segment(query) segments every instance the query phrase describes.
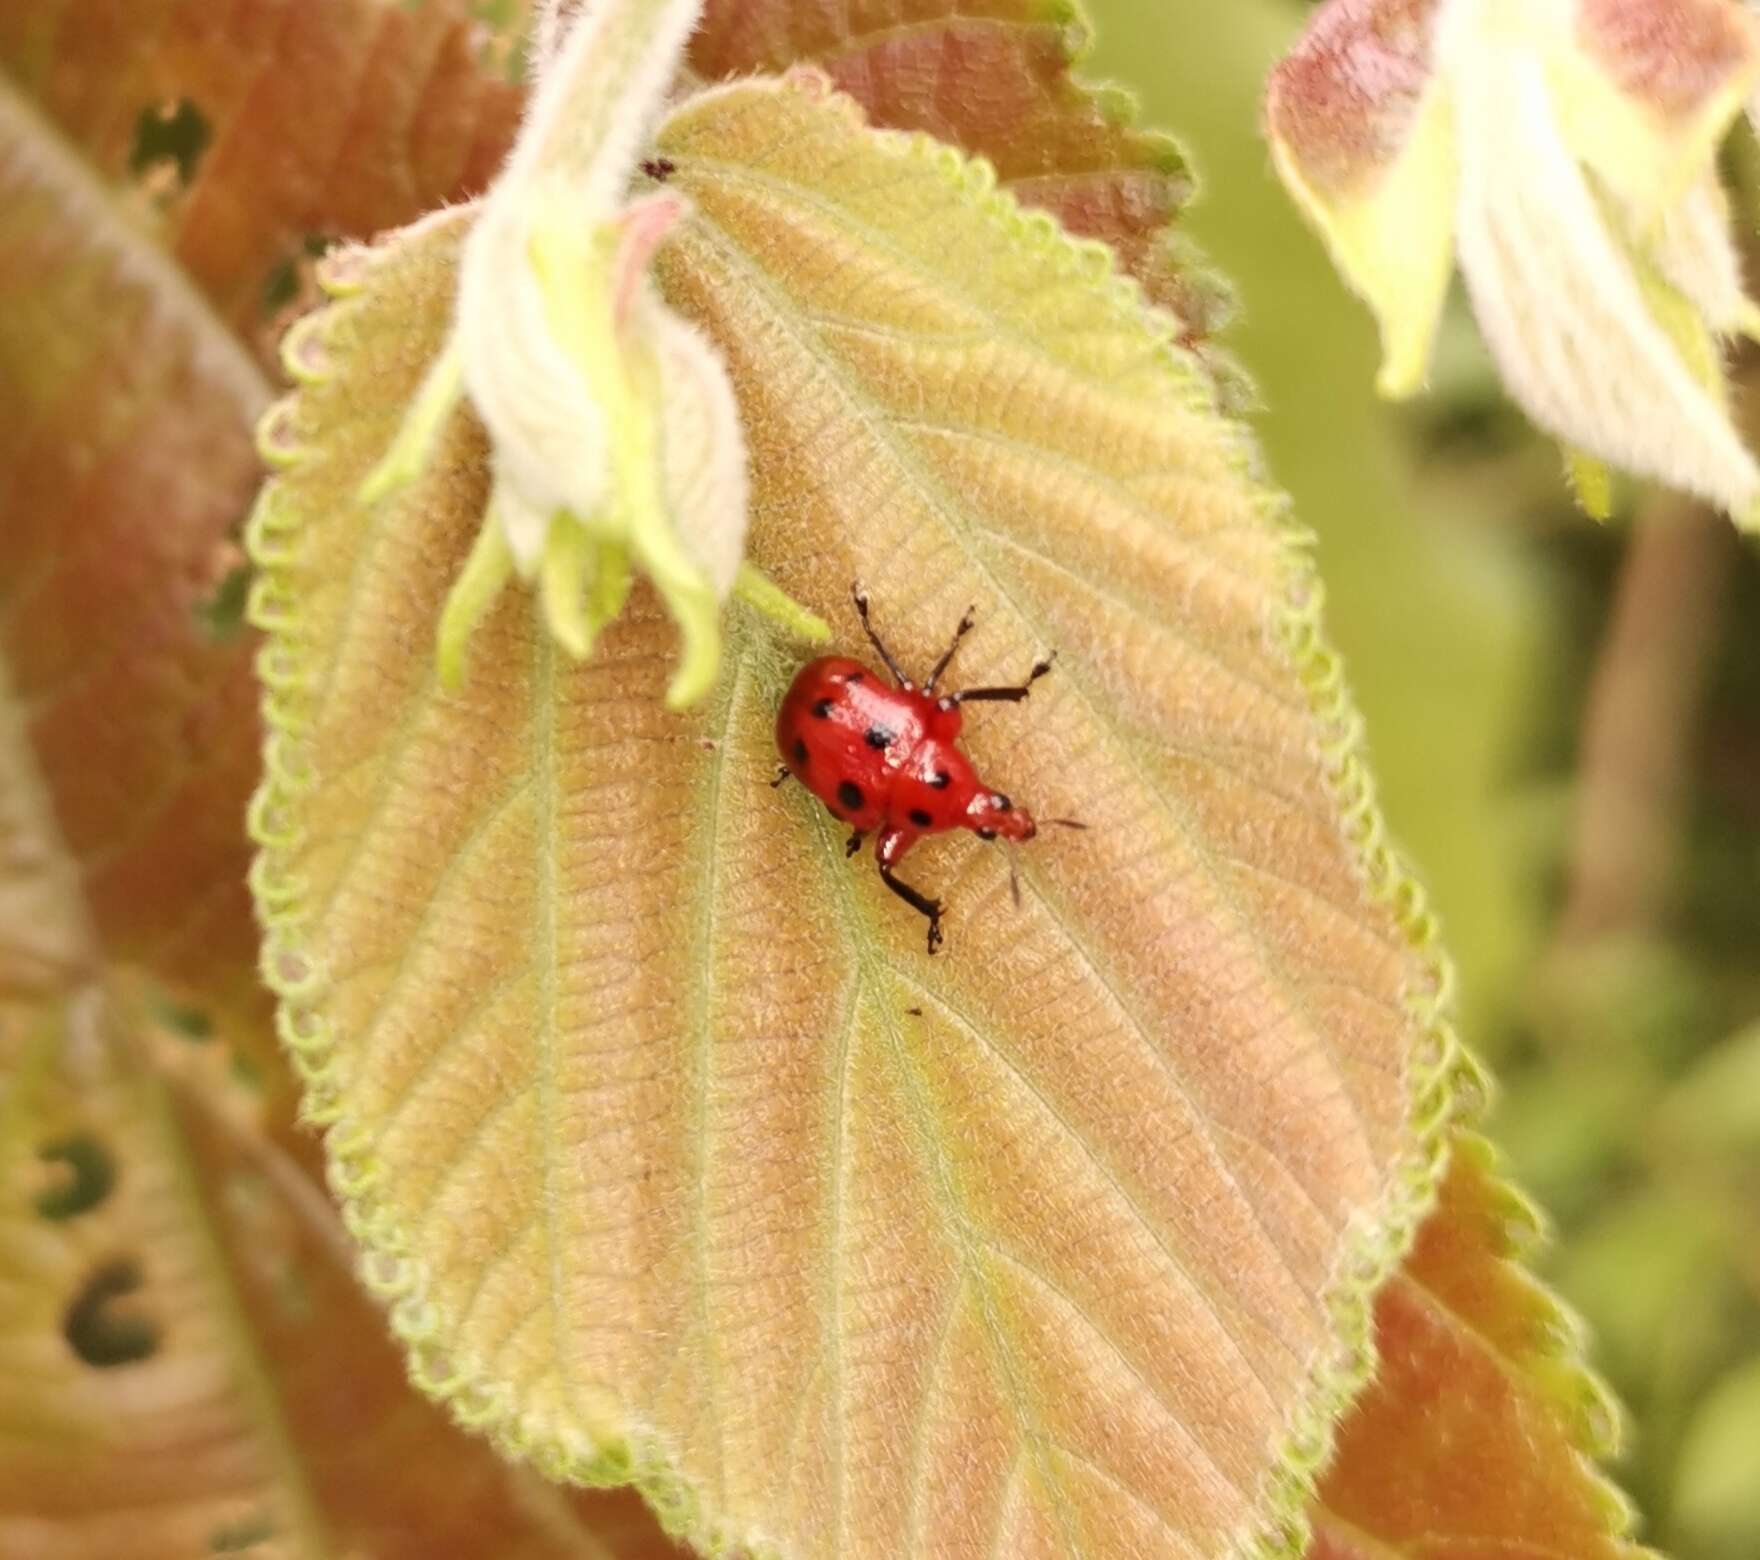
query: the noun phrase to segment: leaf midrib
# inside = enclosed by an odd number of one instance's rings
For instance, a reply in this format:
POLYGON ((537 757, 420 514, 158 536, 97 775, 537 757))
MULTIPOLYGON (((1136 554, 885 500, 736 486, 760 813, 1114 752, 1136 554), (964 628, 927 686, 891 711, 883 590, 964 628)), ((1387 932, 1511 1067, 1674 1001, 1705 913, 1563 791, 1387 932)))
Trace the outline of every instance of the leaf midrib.
MULTIPOLYGON (((993 589, 1023 623, 1036 623, 963 538, 963 525, 952 518, 959 506, 889 434, 886 418, 877 414, 841 365, 795 328, 793 314, 777 296, 777 289, 765 272, 745 255, 737 240, 701 212, 682 244, 701 243, 713 249, 743 278, 754 299, 763 300, 776 327, 839 388, 855 420, 880 447, 888 450, 915 486, 927 509, 939 518, 964 557, 988 576, 993 589)), ((1183 810, 1144 770, 1134 749, 1124 741, 1114 723, 1101 717, 1099 703, 1074 667, 1065 668, 1065 682, 1085 706, 1092 722, 1142 789, 1187 844, 1218 897, 1295 1014, 1327 1052, 1372 1162, 1376 1159, 1359 1100, 1329 1034, 1314 1021, 1306 1003, 1240 903, 1211 850, 1183 810)), ((1214 1124, 1186 1090, 1194 1113, 1226 1173, 1271 1247, 1289 1267, 1288 1257, 1271 1235, 1256 1202, 1247 1195, 1243 1179, 1215 1136, 1214 1124)), ((1312 1203, 1312 1195, 1292 1173, 1290 1179, 1312 1203)), ((1099 977, 1105 978, 1088 951, 1081 949, 1099 977)), ((1332 1222, 1321 1213, 1322 1222, 1331 1230, 1332 1222)))

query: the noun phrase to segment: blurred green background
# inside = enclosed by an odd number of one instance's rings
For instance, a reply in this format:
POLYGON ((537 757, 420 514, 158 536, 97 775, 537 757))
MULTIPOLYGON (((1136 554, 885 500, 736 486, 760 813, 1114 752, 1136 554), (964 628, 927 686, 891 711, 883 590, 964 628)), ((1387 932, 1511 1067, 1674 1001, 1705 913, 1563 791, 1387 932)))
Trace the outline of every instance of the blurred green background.
MULTIPOLYGON (((1291 0, 1089 0, 1098 37, 1086 74, 1130 85, 1149 122, 1182 138, 1203 186, 1184 228, 1233 285, 1241 312, 1222 337, 1259 389, 1256 421, 1275 477, 1317 536, 1332 629, 1365 717, 1388 819, 1432 888, 1458 968, 1464 1032, 1501 1080, 1491 1131, 1558 1229, 1542 1270, 1591 1325, 1594 1360, 1621 1393, 1632 1418, 1619 1479, 1642 1507, 1645 1538, 1686 1560, 1750 1560, 1760 1553, 1760 883, 1760 566, 1724 522, 1673 496, 1632 487, 1614 524, 1598 528, 1572 508, 1557 451, 1506 403, 1460 299, 1454 300, 1426 399, 1397 408, 1374 398, 1375 332, 1277 186, 1257 123, 1262 82, 1310 8, 1291 0)), ((1752 403, 1760 365, 1740 364, 1741 392, 1752 403)))

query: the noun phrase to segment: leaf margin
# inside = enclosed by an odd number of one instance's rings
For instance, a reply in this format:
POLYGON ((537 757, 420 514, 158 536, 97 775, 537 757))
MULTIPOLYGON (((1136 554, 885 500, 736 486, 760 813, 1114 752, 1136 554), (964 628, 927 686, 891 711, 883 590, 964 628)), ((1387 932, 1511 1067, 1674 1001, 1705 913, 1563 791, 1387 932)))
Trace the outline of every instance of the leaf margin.
MULTIPOLYGON (((1387 910, 1419 975, 1402 1003, 1415 1041, 1405 1072, 1407 1150, 1387 1167, 1380 1206, 1355 1213, 1322 1301, 1334 1328, 1334 1348, 1309 1364, 1306 1390, 1286 1420, 1254 1503, 1255 1515, 1229 1546, 1236 1560, 1295 1560, 1309 1541, 1306 1509, 1331 1454, 1335 1431, 1375 1368, 1373 1297, 1400 1262, 1440 1186, 1456 1111, 1490 1092, 1480 1066, 1461 1045, 1452 1020, 1453 974, 1420 880, 1386 833, 1369 770, 1363 724, 1321 624, 1324 597, 1309 532, 1294 519, 1290 499, 1270 485, 1253 432, 1225 406, 1210 368, 1182 339, 1183 321, 1151 300, 1108 244, 1070 235, 1047 211, 1025 205, 996 178, 992 164, 926 134, 882 128, 818 69, 798 66, 781 77, 746 78, 738 85, 804 89, 872 135, 893 155, 918 160, 943 181, 952 198, 970 201, 1006 241, 1043 251, 1057 247, 1140 324, 1190 395, 1190 408, 1210 418, 1247 504, 1277 533, 1284 579, 1271 627, 1307 695, 1326 789, 1368 905, 1387 910)), ((782 1560, 786 1553, 758 1534, 729 1534, 704 1509, 699 1493, 633 1413, 601 1441, 537 1431, 510 1403, 503 1383, 481 1381, 453 1363, 424 1295, 420 1259, 373 1193, 384 1169, 334 1093, 328 1021, 317 1010, 318 983, 298 937, 304 914, 300 884, 278 858, 295 840, 290 812, 310 777, 302 770, 304 678, 288 546, 300 519, 278 511, 278 484, 271 476, 252 511, 245 542, 257 569, 247 616, 265 634, 258 664, 263 683, 264 777, 251 805, 248 827, 259 851, 251 875, 263 927, 262 972, 278 1000, 276 1028, 305 1086, 302 1117, 323 1131, 331 1184, 362 1253, 362 1280, 387 1308, 415 1385, 502 1450, 561 1482, 638 1487, 668 1531, 713 1555, 741 1552, 782 1560)), ((371 242, 335 250, 318 267, 327 302, 295 324, 282 343, 282 363, 297 387, 329 378, 328 337, 389 245, 471 215, 468 205, 442 209, 371 242)), ((259 426, 259 448, 270 467, 290 471, 308 457, 295 438, 299 388, 272 405, 259 426)))

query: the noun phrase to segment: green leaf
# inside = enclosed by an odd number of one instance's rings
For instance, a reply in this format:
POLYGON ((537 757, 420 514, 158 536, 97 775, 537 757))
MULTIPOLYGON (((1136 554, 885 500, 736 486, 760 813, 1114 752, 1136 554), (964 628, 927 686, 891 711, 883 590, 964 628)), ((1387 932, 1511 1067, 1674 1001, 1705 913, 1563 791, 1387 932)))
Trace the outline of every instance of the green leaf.
POLYGON ((1755 1553, 1760 1543, 1760 1355, 1727 1373, 1698 1409, 1684 1436, 1677 1472, 1676 1520, 1680 1529, 1695 1545, 1694 1553, 1730 1560, 1755 1553))
POLYGON ((1752 1154, 1760 1150, 1760 1027, 1758 1023, 1738 1033, 1714 1048, 1672 1087, 1661 1103, 1658 1126, 1663 1135, 1677 1150, 1694 1156, 1752 1154))
POLYGON ((330 265, 339 304, 298 328, 288 352, 307 384, 265 424, 264 447, 288 468, 265 492, 252 530, 269 651, 270 782, 256 809, 268 965, 349 1214, 423 1383, 511 1450, 571 1479, 639 1481, 670 1523, 711 1549, 746 1543, 806 1556, 949 1552, 1174 1554, 1299 1544, 1299 1503, 1364 1356, 1367 1296, 1430 1188, 1451 1040, 1434 1015, 1442 980, 1420 896, 1383 844, 1305 555, 1198 372, 1108 257, 992 190, 989 171, 926 139, 866 130, 853 106, 807 76, 711 91, 676 112, 659 144, 699 214, 661 259, 669 300, 713 333, 733 369, 753 451, 753 557, 785 590, 848 628, 847 585, 859 576, 907 665, 931 657, 968 601, 981 617, 962 675, 992 682, 1055 645, 1059 666, 1026 707, 973 722, 973 755, 1024 802, 1092 825, 1023 850, 1020 911, 1001 855, 965 837, 922 850, 911 869, 951 902, 946 954, 927 961, 917 920, 842 850, 842 833, 800 789, 771 790, 773 719, 795 652, 752 617, 730 622, 730 671, 701 716, 663 710, 671 632, 644 593, 584 667, 560 661, 516 592, 484 619, 463 690, 441 692, 426 647, 484 502, 481 433, 461 417, 428 475, 368 517, 352 499, 444 335, 461 211, 330 265))

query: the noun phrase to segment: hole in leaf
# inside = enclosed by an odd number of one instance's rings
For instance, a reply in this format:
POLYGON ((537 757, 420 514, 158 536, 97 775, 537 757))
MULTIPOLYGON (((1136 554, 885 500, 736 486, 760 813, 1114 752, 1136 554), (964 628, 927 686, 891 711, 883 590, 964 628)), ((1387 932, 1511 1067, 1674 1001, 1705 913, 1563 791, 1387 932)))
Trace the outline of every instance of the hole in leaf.
POLYGON ((180 1000, 163 991, 153 991, 148 996, 147 1001, 151 1017, 166 1029, 182 1038, 196 1042, 205 1042, 214 1038, 215 1028, 211 1016, 201 1007, 180 1000))
POLYGON ((247 1517, 213 1530, 208 1541, 208 1551, 213 1554, 226 1554, 243 1552, 271 1539, 276 1531, 270 1514, 263 1513, 247 1517))
POLYGON ((89 1210, 103 1200, 113 1188, 116 1175, 114 1160, 102 1143, 92 1135, 81 1133, 56 1140, 40 1147, 39 1158, 47 1165, 64 1167, 66 1173, 37 1196, 35 1209, 42 1217, 53 1220, 64 1220, 89 1210))
POLYGON ((193 181, 196 170, 212 136, 212 129, 206 116, 188 98, 164 102, 144 109, 138 118, 129 159, 130 171, 139 176, 166 164, 175 168, 178 185, 186 189, 193 181))
POLYGON ((253 571, 249 563, 241 563, 230 569, 220 580, 209 594, 195 602, 194 613, 197 623, 214 642, 224 643, 234 638, 244 626, 246 608, 253 571))
POLYGON ((317 300, 314 262, 322 257, 333 247, 335 240, 326 234, 313 232, 305 235, 299 247, 272 266, 264 277, 260 309, 265 319, 274 318, 291 305, 302 303, 308 307, 317 300))
POLYGON ((102 1369, 138 1362, 156 1353, 160 1339, 159 1328, 149 1319, 116 1304, 142 1287, 143 1278, 136 1262, 120 1257, 97 1268, 68 1307, 63 1320, 63 1334, 82 1362, 102 1369))
POLYGON ((255 1095, 264 1092, 266 1081, 262 1067, 257 1061, 241 1052, 234 1052, 231 1057, 228 1072, 232 1080, 255 1095))

